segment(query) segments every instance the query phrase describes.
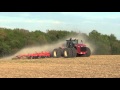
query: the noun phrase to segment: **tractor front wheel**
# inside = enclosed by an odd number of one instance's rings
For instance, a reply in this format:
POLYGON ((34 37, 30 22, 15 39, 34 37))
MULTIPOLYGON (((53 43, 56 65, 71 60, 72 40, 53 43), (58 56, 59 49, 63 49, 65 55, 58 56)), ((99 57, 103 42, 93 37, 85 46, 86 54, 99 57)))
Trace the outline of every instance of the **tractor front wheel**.
POLYGON ((89 57, 91 55, 91 51, 90 48, 87 47, 87 50, 86 57, 89 57))
POLYGON ((86 47, 87 51, 87 53, 83 55, 81 55, 79 56, 85 57, 89 57, 91 55, 91 51, 90 48, 86 47))

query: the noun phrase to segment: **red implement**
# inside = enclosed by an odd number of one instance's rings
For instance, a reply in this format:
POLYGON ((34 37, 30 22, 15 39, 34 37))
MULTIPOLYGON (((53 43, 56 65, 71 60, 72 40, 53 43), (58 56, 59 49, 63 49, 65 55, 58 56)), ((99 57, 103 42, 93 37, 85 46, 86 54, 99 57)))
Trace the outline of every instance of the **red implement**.
POLYGON ((25 54, 16 56, 16 58, 21 59, 25 58, 29 59, 33 59, 44 58, 51 57, 51 53, 49 52, 38 52, 40 53, 35 52, 37 53, 25 54))

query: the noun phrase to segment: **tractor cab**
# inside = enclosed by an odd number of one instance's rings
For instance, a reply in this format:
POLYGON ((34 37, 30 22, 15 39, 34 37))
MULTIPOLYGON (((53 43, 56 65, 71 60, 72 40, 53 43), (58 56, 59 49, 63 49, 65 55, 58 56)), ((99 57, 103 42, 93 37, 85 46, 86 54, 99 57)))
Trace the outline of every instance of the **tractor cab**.
POLYGON ((69 48, 73 48, 77 43, 78 45, 78 39, 74 39, 70 38, 69 40, 66 40, 66 47, 69 48))

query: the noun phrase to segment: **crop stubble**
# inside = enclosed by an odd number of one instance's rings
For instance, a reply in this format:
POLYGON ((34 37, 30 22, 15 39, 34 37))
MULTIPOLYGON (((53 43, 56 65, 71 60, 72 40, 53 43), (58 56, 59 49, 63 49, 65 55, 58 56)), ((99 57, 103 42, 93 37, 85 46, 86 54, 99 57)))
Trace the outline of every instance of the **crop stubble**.
POLYGON ((26 60, 28 59, 22 60, 0 60, 0 78, 120 78, 120 55, 93 55, 89 57, 85 57, 67 58, 47 58, 35 60, 26 60))

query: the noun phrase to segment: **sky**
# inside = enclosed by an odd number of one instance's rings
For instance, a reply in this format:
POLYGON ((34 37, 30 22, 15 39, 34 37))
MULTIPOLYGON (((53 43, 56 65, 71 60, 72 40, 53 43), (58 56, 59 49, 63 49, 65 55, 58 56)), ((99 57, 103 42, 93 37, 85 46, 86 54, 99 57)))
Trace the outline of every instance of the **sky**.
POLYGON ((46 30, 53 30, 51 29, 60 30, 75 31, 79 32, 79 31, 83 33, 87 33, 87 34, 93 30, 97 30, 99 32, 103 34, 107 34, 108 35, 113 34, 118 38, 116 39, 120 40, 120 12, 0 12, 0 27, 10 28, 12 29, 16 28, 20 28, 25 29, 31 31, 40 30, 44 32, 46 32, 46 30))

